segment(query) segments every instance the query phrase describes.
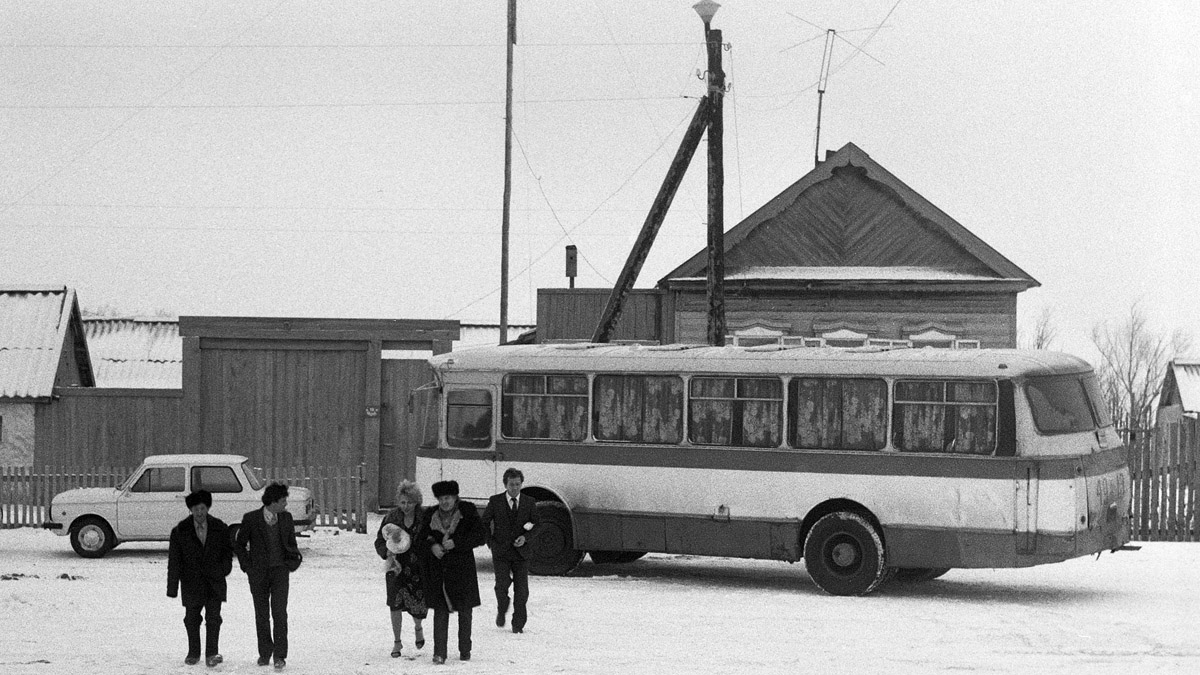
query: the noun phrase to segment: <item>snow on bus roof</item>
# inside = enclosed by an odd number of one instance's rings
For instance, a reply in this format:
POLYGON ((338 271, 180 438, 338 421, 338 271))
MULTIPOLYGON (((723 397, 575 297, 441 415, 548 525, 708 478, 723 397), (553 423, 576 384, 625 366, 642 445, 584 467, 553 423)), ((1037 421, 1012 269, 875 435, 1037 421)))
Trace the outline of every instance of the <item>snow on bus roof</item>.
POLYGON ((568 343, 479 347, 435 356, 429 361, 438 371, 576 371, 580 370, 621 372, 733 372, 756 373, 798 372, 866 374, 988 376, 1006 376, 1081 373, 1093 370, 1086 361, 1068 354, 1039 350, 993 349, 952 350, 948 349, 868 347, 850 348, 814 347, 746 347, 681 344, 644 346, 588 343, 568 343))

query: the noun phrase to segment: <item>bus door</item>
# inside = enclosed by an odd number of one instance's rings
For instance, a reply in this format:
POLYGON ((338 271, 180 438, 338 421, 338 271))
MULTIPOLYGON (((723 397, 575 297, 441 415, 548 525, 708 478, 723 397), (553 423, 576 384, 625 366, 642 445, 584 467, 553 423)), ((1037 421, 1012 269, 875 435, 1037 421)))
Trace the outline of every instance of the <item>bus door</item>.
POLYGON ((1037 462, 1025 461, 1016 461, 1015 466, 1014 514, 1015 532, 1017 536, 1016 549, 1018 554, 1030 554, 1035 552, 1037 535, 1037 518, 1039 466, 1037 462))

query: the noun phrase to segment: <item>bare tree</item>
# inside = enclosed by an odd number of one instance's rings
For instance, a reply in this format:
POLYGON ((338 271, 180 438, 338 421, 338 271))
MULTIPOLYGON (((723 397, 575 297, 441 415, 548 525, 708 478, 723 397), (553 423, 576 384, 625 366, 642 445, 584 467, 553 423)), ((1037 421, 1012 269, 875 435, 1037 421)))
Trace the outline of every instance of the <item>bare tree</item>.
POLYGON ((1020 341, 1022 348, 1047 350, 1051 348, 1058 335, 1058 329, 1055 323, 1052 308, 1044 306, 1035 323, 1032 334, 1026 335, 1020 341))
POLYGON ((1101 386, 1107 397, 1113 420, 1118 428, 1132 431, 1148 429, 1152 427, 1154 410, 1168 362, 1191 347, 1191 337, 1178 330, 1170 334, 1153 329, 1138 301, 1130 307, 1128 316, 1118 325, 1112 326, 1105 321, 1093 325, 1092 340, 1100 355, 1100 361, 1097 371, 1101 386))

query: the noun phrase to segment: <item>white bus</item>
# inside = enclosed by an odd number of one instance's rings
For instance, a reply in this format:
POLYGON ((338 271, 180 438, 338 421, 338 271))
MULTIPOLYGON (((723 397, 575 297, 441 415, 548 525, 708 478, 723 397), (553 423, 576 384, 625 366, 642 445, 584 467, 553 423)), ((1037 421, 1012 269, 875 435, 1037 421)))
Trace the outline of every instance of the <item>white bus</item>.
POLYGON ((1023 567, 1118 549, 1129 540, 1130 481, 1125 449, 1106 412, 1092 368, 1077 357, 1045 351, 670 345, 549 344, 478 348, 431 358, 437 382, 426 390, 431 413, 416 465, 419 484, 454 478, 466 500, 481 501, 501 490, 500 475, 510 465, 524 471, 526 492, 538 499, 543 524, 534 538, 533 572, 567 574, 588 551, 596 562, 630 561, 649 551, 804 562, 816 586, 834 595, 865 595, 890 578, 927 581, 953 568, 1023 567))

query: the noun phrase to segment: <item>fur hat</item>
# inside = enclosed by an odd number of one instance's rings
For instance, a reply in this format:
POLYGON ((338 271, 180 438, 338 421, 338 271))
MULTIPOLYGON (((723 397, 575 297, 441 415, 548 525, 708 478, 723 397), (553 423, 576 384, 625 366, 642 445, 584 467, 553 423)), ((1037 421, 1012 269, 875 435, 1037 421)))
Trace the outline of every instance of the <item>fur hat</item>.
POLYGON ((185 503, 188 509, 190 509, 199 504, 203 503, 206 507, 211 508, 212 504, 212 497, 210 492, 204 489, 200 489, 187 495, 185 499, 185 503))
POLYGON ((432 485, 432 491, 435 497, 440 499, 443 496, 450 495, 459 496, 459 486, 457 482, 453 480, 449 480, 447 481, 441 481, 437 482, 432 485))
POLYGON ((397 525, 389 522, 382 527, 382 535, 385 540, 387 550, 391 553, 395 554, 399 554, 403 553, 409 549, 411 545, 411 539, 408 533, 404 529, 397 525))

